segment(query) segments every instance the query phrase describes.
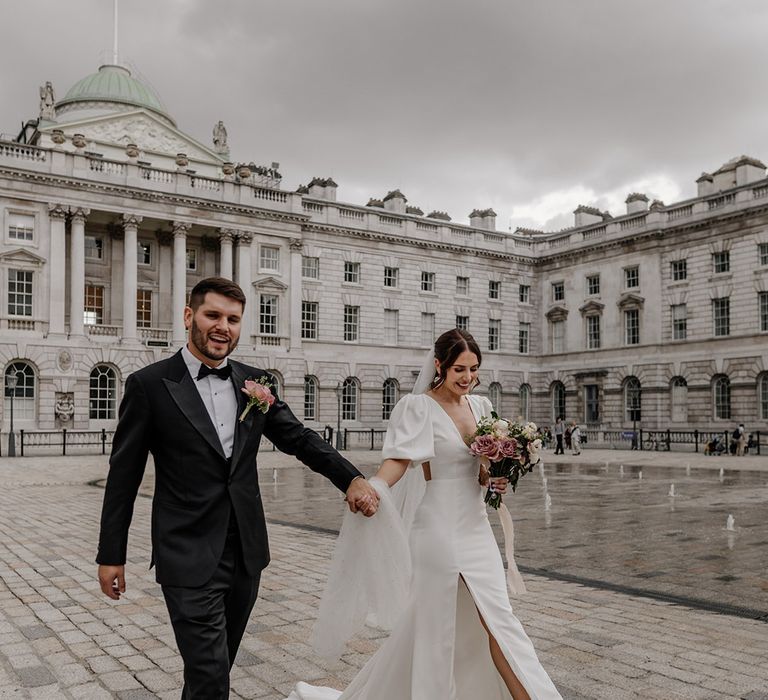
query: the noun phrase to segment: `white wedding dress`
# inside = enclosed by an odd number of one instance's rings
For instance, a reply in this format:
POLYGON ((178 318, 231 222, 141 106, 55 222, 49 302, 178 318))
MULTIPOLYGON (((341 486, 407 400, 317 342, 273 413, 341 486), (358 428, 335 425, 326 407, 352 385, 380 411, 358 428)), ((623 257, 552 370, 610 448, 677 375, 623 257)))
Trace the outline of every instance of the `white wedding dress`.
MULTIPOLYGON (((382 457, 430 463, 431 477, 410 529, 412 576, 407 602, 388 638, 343 692, 299 683, 287 700, 512 700, 491 659, 488 638, 479 616, 483 619, 532 700, 553 700, 562 698, 535 655, 534 647, 512 611, 500 552, 491 529, 483 499, 484 489, 478 482, 479 462, 469 451, 452 419, 436 401, 425 394, 404 396, 392 412, 382 457)), ((492 411, 488 399, 469 395, 468 399, 476 420, 492 411)))

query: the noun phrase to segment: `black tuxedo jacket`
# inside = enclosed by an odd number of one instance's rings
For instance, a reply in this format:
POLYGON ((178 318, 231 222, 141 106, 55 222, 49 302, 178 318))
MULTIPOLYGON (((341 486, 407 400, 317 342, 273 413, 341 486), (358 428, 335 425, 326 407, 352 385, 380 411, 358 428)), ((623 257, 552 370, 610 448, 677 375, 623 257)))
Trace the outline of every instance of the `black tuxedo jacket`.
MULTIPOLYGON (((258 481, 256 455, 263 434, 283 452, 294 455, 313 470, 323 474, 343 492, 360 472, 314 432, 304 427, 279 397, 265 415, 254 406, 244 421, 237 423, 231 461, 225 458, 218 435, 180 352, 128 376, 113 443, 103 505, 97 563, 112 565, 125 564, 129 529, 135 501, 150 451, 153 455, 156 479, 152 508, 152 543, 157 582, 164 585, 197 587, 209 580, 218 564, 223 551, 232 508, 235 512, 246 569, 254 576, 269 563, 267 532, 258 481)), ((246 379, 255 379, 268 374, 262 370, 231 360, 233 389, 238 395, 238 418, 247 404, 247 396, 240 390, 246 379)))

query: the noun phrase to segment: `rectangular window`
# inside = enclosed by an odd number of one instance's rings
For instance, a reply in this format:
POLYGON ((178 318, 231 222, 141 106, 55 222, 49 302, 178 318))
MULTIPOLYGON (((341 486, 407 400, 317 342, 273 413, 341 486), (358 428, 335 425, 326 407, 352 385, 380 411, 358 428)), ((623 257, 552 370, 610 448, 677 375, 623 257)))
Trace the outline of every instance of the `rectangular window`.
POLYGON ((584 385, 585 409, 585 422, 592 424, 599 423, 600 419, 599 400, 599 389, 598 385, 584 385))
POLYGON ((763 291, 758 293, 759 318, 761 332, 768 331, 768 292, 763 291))
POLYGON ((316 380, 310 377, 305 377, 304 386, 304 421, 312 421, 316 420, 317 409, 317 385, 316 380))
POLYGON ((395 288, 399 287, 399 269, 394 267, 384 267, 384 287, 395 288))
POLYGON ((359 306, 344 305, 343 330, 343 340, 349 342, 356 342, 359 337, 359 306))
POLYGON ((713 316, 713 328, 715 336, 728 336, 730 333, 730 312, 729 297, 720 297, 712 300, 713 316))
POLYGON ((259 333, 262 335, 272 335, 274 336, 278 334, 278 295, 260 294, 260 301, 259 324, 259 333))
POLYGON ((192 272, 196 272, 198 269, 198 261, 197 250, 193 248, 186 248, 186 271, 192 272))
POLYGON ((764 266, 768 265, 768 243, 758 243, 758 255, 759 265, 764 266))
POLYGON ((306 279, 319 279, 319 257, 302 256, 302 277, 306 279))
POLYGON ((670 263, 672 281, 681 281, 687 279, 687 259, 681 259, 679 260, 675 260, 670 263))
POLYGON ((104 288, 100 286, 89 285, 85 285, 84 314, 84 324, 89 325, 99 325, 103 323, 104 295, 104 288))
POLYGON ((430 347, 434 344, 435 320, 435 313, 421 313, 421 345, 424 347, 430 347))
POLYGON ((488 329, 488 347, 489 351, 494 351, 499 349, 500 343, 501 321, 497 319, 490 319, 488 329))
POLYGON ((467 277, 457 276, 456 281, 456 294, 462 296, 468 296, 470 288, 469 283, 469 278, 467 277))
POLYGON ((469 316, 457 315, 456 318, 456 328, 465 331, 469 332, 469 316))
POLYGON ((586 318, 587 324, 587 349, 598 349, 601 347, 600 316, 593 315, 586 318))
POLYGON ((399 336, 399 311, 392 309, 384 309, 384 344, 390 346, 398 344, 399 336))
POLYGON ((34 216, 18 214, 10 214, 8 217, 8 239, 18 241, 33 241, 34 237, 34 216))
POLYGON ((730 258, 729 251, 720 251, 712 254, 713 270, 714 273, 722 273, 730 271, 730 258))
POLYGON ((84 244, 85 258, 89 260, 102 260, 104 253, 103 247, 104 243, 103 238, 94 236, 86 235, 84 239, 84 244))
POLYGON ((625 340, 625 345, 636 345, 640 343, 639 320, 639 309, 629 309, 624 312, 625 340))
POLYGON ((565 321, 561 320, 551 321, 552 353, 560 353, 565 351, 565 321))
POLYGON ((530 329, 530 323, 520 323, 519 328, 519 354, 529 354, 530 329))
POLYGON ((639 287, 639 268, 640 267, 636 266, 624 268, 625 288, 630 289, 639 287))
POLYGON ((552 298, 553 302, 564 301, 565 297, 564 292, 564 282, 552 282, 552 298))
POLYGON ((280 251, 279 247, 266 245, 261 245, 259 252, 259 269, 262 271, 266 271, 279 272, 280 268, 280 251))
POLYGON ((587 283, 587 295, 592 296, 600 294, 600 277, 598 273, 593 275, 589 275, 586 279, 587 283))
POLYGON ((673 340, 685 340, 687 337, 687 305, 684 304, 671 305, 672 331, 673 340))
POLYGON ((344 266, 344 283, 359 284, 360 282, 360 262, 353 262, 345 261, 344 266))
POLYGON ((318 312, 319 302, 302 301, 301 332, 302 339, 317 340, 318 336, 318 312))
POLYGON ((496 300, 500 299, 501 282, 494 280, 490 280, 488 286, 488 298, 496 300))
POLYGON ((137 327, 142 328, 149 328, 152 324, 152 291, 148 289, 137 289, 137 327))
POLYGON ((435 273, 431 272, 427 272, 421 271, 421 292, 435 292, 435 273))
POLYGON ((8 280, 8 315, 32 317, 33 291, 33 272, 10 269, 8 280))
POLYGON ((152 264, 152 250, 151 243, 147 242, 139 241, 137 247, 137 263, 140 265, 146 265, 148 266, 152 264))
POLYGON ((519 302, 527 304, 530 303, 530 285, 525 285, 521 284, 519 287, 519 302))

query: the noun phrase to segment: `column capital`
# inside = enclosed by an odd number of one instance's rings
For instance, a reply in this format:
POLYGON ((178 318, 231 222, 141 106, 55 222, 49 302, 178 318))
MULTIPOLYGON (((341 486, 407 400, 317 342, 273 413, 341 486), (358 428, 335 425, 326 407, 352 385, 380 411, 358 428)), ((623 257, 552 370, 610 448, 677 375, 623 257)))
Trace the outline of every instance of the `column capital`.
POLYGON ((191 227, 191 224, 185 222, 176 221, 172 222, 173 237, 186 237, 188 232, 191 227))
POLYGON ((48 206, 49 217, 53 219, 65 219, 67 215, 68 211, 68 207, 59 203, 49 203, 48 206))
POLYGON ((237 238, 239 245, 250 245, 253 239, 253 234, 249 232, 241 231, 237 233, 237 238))
POLYGON ((70 210, 72 220, 80 223, 84 223, 86 219, 89 215, 91 210, 87 208, 81 207, 71 207, 70 210))
POLYGON ((238 233, 236 229, 226 228, 220 228, 219 231, 219 240, 221 243, 228 242, 232 243, 237 237, 238 233))
POLYGON ((303 241, 299 238, 293 238, 289 240, 289 246, 292 253, 301 253, 303 250, 303 241))
POLYGON ((123 214, 122 221, 124 228, 131 227, 138 228, 144 217, 138 215, 130 214, 123 214))

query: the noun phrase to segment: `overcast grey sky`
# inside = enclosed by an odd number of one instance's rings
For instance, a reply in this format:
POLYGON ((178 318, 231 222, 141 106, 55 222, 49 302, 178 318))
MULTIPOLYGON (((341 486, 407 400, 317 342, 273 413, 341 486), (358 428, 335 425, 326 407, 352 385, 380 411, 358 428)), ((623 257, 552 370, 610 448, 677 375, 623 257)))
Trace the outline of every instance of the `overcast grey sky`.
MULTIPOLYGON (((768 160, 768 40, 768 3, 760 0, 470 0, 122 0, 120 4, 120 52, 155 88, 182 130, 208 145, 214 122, 224 119, 235 161, 280 162, 284 187, 292 189, 314 176, 332 176, 339 184, 338 199, 361 204, 396 187, 424 211, 445 210, 462 223, 473 208, 495 208, 499 230, 522 225, 554 230, 571 224, 573 208, 584 203, 622 213, 627 192, 641 191, 669 202, 695 195, 695 178, 741 153, 768 160)), ((39 84, 51 79, 59 99, 79 79, 95 70, 112 45, 112 0, 29 0, 13 4, 13 20, 0 23, 0 131, 14 134, 23 119, 37 116, 39 84)), ((11 3, 3 2, 6 20, 11 3)))

